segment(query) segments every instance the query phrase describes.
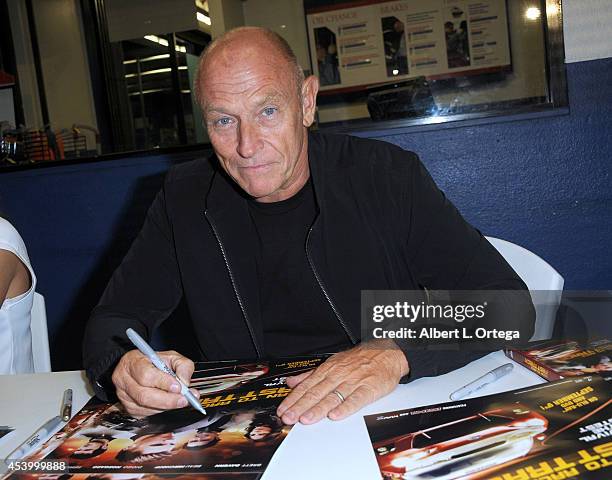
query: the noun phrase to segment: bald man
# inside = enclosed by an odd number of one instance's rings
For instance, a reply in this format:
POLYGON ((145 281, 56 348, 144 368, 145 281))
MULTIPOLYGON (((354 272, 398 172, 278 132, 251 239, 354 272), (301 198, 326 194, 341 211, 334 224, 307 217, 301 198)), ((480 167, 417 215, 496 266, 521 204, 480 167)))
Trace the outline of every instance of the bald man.
MULTIPOLYGON (((465 221, 439 191, 415 155, 386 143, 349 137, 308 133, 314 119, 319 81, 315 76, 305 78, 291 49, 281 37, 263 28, 246 27, 232 30, 212 43, 202 55, 195 87, 215 155, 173 168, 149 211, 144 227, 114 276, 89 321, 84 346, 84 359, 88 374, 102 398, 114 390, 126 408, 134 414, 146 414, 187 405, 175 380, 157 370, 138 350, 125 351, 124 330, 130 326, 146 337, 169 315, 183 297, 189 307, 199 345, 209 359, 268 357, 328 352, 338 352, 313 372, 287 379, 293 390, 276 411, 285 423, 315 423, 324 417, 340 420, 393 390, 399 382, 451 370, 469 359, 459 354, 446 358, 435 352, 407 352, 389 340, 360 343, 360 290, 375 290, 476 288, 525 289, 524 284, 482 236, 465 221)), ((192 375, 194 362, 175 352, 159 353, 186 383, 192 375)), ((529 336, 532 318, 511 320, 529 336)))

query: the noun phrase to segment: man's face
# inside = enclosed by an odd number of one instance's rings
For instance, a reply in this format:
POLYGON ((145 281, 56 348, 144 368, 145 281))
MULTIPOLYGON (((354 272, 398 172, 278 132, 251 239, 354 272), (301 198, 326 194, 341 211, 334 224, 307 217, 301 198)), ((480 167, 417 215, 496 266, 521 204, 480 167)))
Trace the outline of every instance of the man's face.
POLYGON ((75 450, 74 454, 85 455, 91 454, 101 448, 107 448, 109 441, 105 439, 91 439, 85 444, 80 447, 76 450, 75 450))
POLYGON ((132 448, 136 449, 144 455, 169 452, 176 446, 176 440, 172 433, 166 433, 162 434, 150 435, 137 439, 132 448))
POLYGON ((218 439, 218 434, 215 432, 198 432, 192 439, 187 442, 187 447, 202 447, 207 445, 214 441, 218 439))
POLYGON ((272 428, 268 426, 256 426, 249 434, 249 438, 252 440, 257 441, 262 440, 269 436, 272 431, 272 428))
POLYGON ((299 96, 293 69, 283 57, 268 43, 263 44, 254 37, 250 42, 243 39, 237 39, 211 53, 201 83, 203 113, 211 142, 222 167, 242 189, 258 201, 269 202, 284 200, 295 194, 304 184, 308 178, 307 139, 306 127, 313 123, 314 105, 318 83, 314 77, 307 78, 299 96))

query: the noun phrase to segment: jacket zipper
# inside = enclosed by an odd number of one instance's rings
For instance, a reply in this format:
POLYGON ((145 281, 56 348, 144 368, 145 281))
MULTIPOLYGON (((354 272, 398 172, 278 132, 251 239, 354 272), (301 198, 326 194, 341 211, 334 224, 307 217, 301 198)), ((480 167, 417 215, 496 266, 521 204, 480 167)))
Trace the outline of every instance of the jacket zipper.
POLYGON ((248 318, 242 299, 239 294, 235 281, 235 279, 228 260, 225 249, 212 219, 208 216, 206 210, 204 214, 212 228, 213 233, 221 251, 231 282, 236 298, 238 302, 244 319, 248 329, 258 358, 261 358, 261 352, 258 346, 252 326, 248 318))
POLYGON ((340 324, 354 346, 357 342, 349 330, 347 326, 328 293, 315 267, 310 254, 309 247, 309 241, 313 226, 311 226, 308 232, 306 240, 306 253, 309 265, 316 279, 318 284, 322 291, 326 299, 333 311, 340 324))

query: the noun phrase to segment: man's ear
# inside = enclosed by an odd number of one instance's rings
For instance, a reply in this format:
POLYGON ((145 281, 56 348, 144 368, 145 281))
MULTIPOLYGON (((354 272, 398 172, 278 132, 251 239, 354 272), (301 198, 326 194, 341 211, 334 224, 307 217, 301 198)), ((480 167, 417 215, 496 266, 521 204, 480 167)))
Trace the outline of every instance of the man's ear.
POLYGON ((316 99, 319 88, 319 81, 318 77, 311 75, 304 80, 302 87, 302 103, 303 123, 304 127, 308 127, 313 124, 316 108, 316 99))

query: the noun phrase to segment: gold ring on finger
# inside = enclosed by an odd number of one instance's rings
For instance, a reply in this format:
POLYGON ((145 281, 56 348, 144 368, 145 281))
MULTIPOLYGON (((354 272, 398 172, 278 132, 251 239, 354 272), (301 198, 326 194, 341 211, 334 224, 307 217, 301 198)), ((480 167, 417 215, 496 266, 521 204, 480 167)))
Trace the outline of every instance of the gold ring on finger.
POLYGON ((345 400, 345 397, 337 390, 333 390, 333 392, 332 393, 336 395, 339 399, 342 404, 345 400))

